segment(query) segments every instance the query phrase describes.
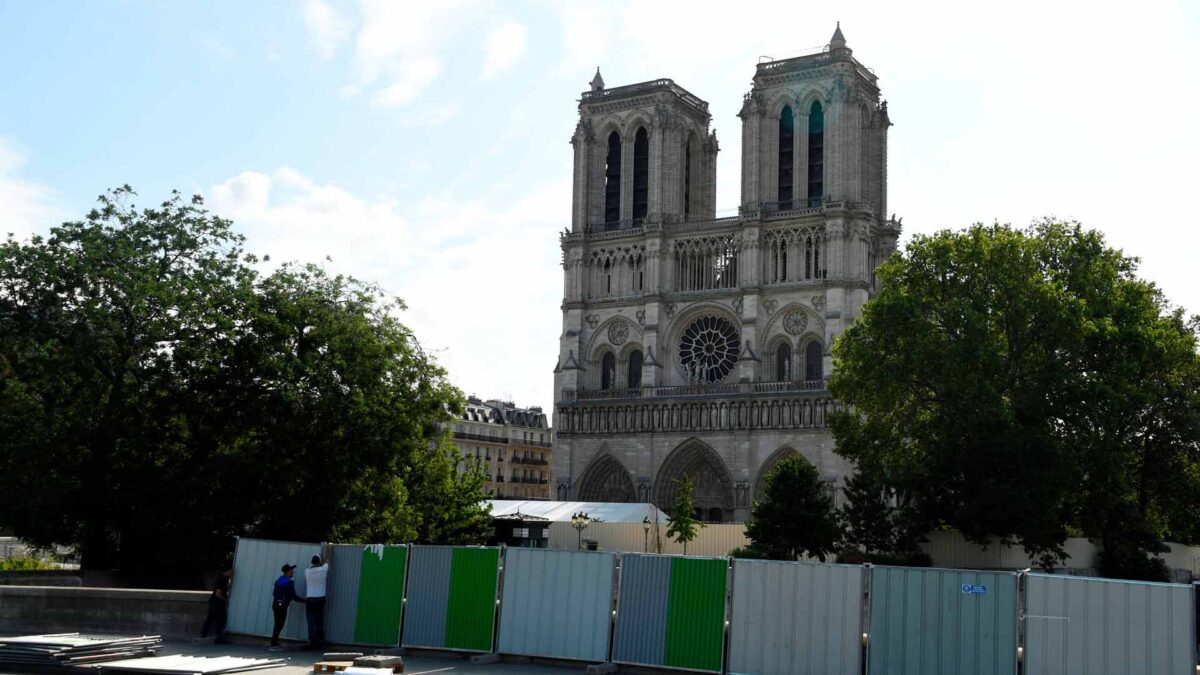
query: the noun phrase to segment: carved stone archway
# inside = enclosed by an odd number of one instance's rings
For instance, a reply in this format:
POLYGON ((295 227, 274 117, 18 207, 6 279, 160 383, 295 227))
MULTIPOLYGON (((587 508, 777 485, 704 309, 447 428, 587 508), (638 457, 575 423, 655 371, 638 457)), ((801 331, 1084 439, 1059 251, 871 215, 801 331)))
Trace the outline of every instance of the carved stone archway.
POLYGON ((703 520, 730 521, 734 515, 735 501, 733 481, 724 463, 711 447, 696 439, 689 439, 670 453, 658 471, 653 487, 653 502, 659 508, 669 513, 674 507, 678 480, 687 475, 691 477, 694 484, 693 493, 693 505, 703 520))
POLYGON ((592 460, 578 481, 579 487, 577 497, 578 501, 632 503, 638 501, 636 488, 630 475, 623 465, 610 454, 602 454, 592 460))
POLYGON ((790 447, 785 446, 774 452, 761 467, 756 478, 754 489, 754 501, 758 501, 762 499, 765 493, 766 485, 766 478, 775 467, 785 458, 795 455, 801 455, 798 451, 790 447))

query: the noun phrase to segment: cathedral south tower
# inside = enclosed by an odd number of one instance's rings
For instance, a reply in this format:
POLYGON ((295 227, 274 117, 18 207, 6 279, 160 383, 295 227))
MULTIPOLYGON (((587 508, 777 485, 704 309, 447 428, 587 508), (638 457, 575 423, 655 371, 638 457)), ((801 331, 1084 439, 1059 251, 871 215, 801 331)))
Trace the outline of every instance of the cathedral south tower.
POLYGON ((669 79, 607 88, 599 72, 581 97, 575 134, 572 224, 561 238, 564 272, 563 327, 555 376, 556 448, 553 473, 557 498, 587 501, 649 501, 670 512, 678 479, 689 474, 695 483, 694 502, 703 521, 744 521, 771 468, 783 457, 799 453, 815 466, 834 491, 851 469, 834 451, 825 415, 836 406, 827 390, 832 340, 854 319, 875 290, 874 267, 895 249, 900 227, 887 217, 887 133, 890 123, 874 74, 856 60, 839 27, 825 51, 759 64, 740 111, 742 142, 741 198, 737 216, 715 218, 717 139, 706 102, 669 79))

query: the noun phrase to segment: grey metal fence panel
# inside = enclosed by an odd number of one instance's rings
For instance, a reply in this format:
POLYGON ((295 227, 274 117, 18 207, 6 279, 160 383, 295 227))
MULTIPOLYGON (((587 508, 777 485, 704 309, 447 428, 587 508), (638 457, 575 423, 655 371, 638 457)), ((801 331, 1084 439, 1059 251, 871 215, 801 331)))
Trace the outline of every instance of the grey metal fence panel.
MULTIPOLYGON (((272 541, 242 538, 237 543, 227 625, 229 632, 243 634, 270 637, 273 626, 273 615, 271 609, 273 584, 280 575, 281 566, 286 563, 298 565, 295 580, 297 592, 301 597, 305 597, 305 582, 302 570, 312 556, 320 554, 319 544, 272 541)), ((307 640, 307 626, 303 603, 292 603, 281 637, 294 640, 307 640)))
POLYGON ((327 640, 336 644, 353 644, 355 639, 355 629, 362 562, 363 544, 338 544, 330 547, 330 556, 327 586, 327 601, 325 623, 327 640))
POLYGON ((629 554, 622 556, 617 613, 612 660, 616 662, 656 666, 665 664, 666 641, 671 570, 671 557, 629 554))
POLYGON ((1017 574, 934 569, 875 567, 871 569, 871 590, 868 663, 868 675, 1008 675, 1016 672, 1017 632, 1017 574))
POLYGON ((608 553, 544 549, 507 548, 505 554, 498 651, 504 653, 592 661, 607 661, 615 572, 615 555, 608 553))
POLYGON ((1129 673, 1144 675, 1195 675, 1193 590, 1187 585, 1162 584, 1029 573, 1026 578, 1025 603, 1025 672, 1029 675, 1121 675, 1129 673))
POLYGON ((408 590, 403 621, 402 644, 406 646, 445 647, 446 627, 453 548, 413 545, 410 551, 408 590))
POLYGON ((730 639, 728 668, 731 673, 758 675, 857 675, 861 672, 863 580, 864 568, 857 566, 764 561, 736 559, 733 566, 732 607, 729 628, 730 639))

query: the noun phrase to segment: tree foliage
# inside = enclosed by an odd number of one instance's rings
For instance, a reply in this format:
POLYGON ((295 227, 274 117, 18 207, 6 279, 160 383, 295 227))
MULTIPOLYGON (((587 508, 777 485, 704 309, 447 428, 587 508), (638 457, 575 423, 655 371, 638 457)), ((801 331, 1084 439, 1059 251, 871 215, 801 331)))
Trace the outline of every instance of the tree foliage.
POLYGON ((845 503, 840 510, 845 530, 845 547, 839 554, 839 561, 855 563, 868 562, 880 564, 903 564, 915 566, 926 566, 932 563, 918 545, 924 541, 924 533, 918 528, 914 528, 915 520, 904 496, 899 494, 876 472, 860 466, 858 471, 847 479, 844 491, 845 503))
POLYGON ((157 208, 135 209, 127 186, 107 194, 87 217, 25 242, 9 238, 0 249, 0 522, 34 544, 78 543, 86 569, 120 568, 152 583, 157 570, 177 584, 189 565, 199 569, 220 562, 234 534, 315 541, 334 539, 393 541, 444 535, 446 516, 425 508, 432 502, 461 505, 471 493, 483 497, 478 481, 459 481, 442 444, 449 415, 461 406, 461 397, 395 314, 404 307, 373 286, 308 265, 287 264, 264 276, 229 222, 207 212, 198 196, 186 201, 177 193, 157 208))
POLYGON ((1137 261, 1106 245, 1101 235, 1074 224, 1045 221, 1026 231, 999 225, 918 237, 879 268, 882 289, 836 343, 832 392, 852 409, 831 420, 840 454, 886 473, 890 484, 910 499, 914 525, 930 529, 949 525, 979 544, 994 538, 1019 544, 1048 566, 1061 561, 1068 528, 1077 528, 1114 551, 1132 549, 1134 559, 1158 552, 1164 539, 1197 540, 1199 512, 1189 505, 1200 487, 1200 382, 1195 323, 1188 324, 1154 285, 1136 277, 1137 261))
POLYGON ((694 540, 703 524, 695 518, 693 497, 694 483, 690 475, 686 474, 678 480, 675 501, 670 517, 667 536, 677 543, 682 543, 686 554, 688 543, 694 540))
POLYGON ((782 459, 768 475, 764 496, 753 504, 751 518, 746 527, 747 537, 752 541, 751 548, 768 558, 779 560, 795 560, 804 555, 824 561, 829 553, 835 551, 842 538, 842 525, 832 496, 822 482, 815 467, 799 454, 782 459))

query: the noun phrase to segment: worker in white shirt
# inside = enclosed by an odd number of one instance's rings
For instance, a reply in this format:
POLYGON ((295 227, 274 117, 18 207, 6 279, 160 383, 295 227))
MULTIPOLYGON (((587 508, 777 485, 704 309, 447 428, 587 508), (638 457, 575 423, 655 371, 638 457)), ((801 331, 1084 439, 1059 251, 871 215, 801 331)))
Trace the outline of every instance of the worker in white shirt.
POLYGON ((324 615, 326 600, 327 577, 329 566, 319 555, 314 555, 311 560, 311 566, 305 570, 306 592, 306 610, 309 644, 309 649, 320 649, 325 645, 324 622, 324 615))

